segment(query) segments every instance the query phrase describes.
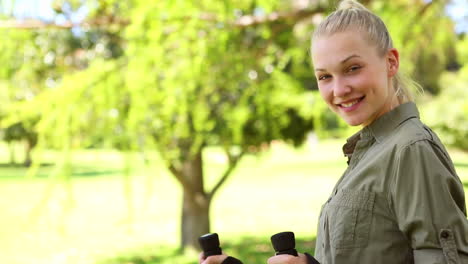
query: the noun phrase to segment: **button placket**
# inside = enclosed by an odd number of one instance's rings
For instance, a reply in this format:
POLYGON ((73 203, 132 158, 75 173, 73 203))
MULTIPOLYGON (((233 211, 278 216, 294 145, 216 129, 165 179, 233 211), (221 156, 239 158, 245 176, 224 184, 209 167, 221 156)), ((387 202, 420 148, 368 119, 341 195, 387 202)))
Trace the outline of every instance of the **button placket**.
POLYGON ((352 170, 356 166, 365 154, 369 148, 372 143, 372 139, 370 138, 362 138, 362 139, 358 141, 355 147, 354 152, 351 158, 349 166, 352 170))

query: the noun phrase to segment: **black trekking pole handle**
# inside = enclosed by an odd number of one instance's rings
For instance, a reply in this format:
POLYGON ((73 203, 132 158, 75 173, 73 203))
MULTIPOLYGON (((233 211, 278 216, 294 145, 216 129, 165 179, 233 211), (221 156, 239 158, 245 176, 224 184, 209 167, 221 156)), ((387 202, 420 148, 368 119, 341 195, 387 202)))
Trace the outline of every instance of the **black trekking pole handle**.
POLYGON ((214 255, 220 255, 222 254, 222 250, 220 246, 219 238, 217 233, 209 233, 199 237, 199 242, 200 246, 202 249, 205 257, 211 256, 214 255))
MULTIPOLYGON (((286 231, 288 232, 284 232, 278 233, 276 234, 271 237, 271 241, 276 255, 289 254, 289 255, 298 256, 298 252, 295 248, 295 236, 293 232, 286 231)), ((316 259, 309 254, 305 253, 305 255, 307 258, 307 264, 320 264, 316 259)))
MULTIPOLYGON (((201 249, 202 247, 203 253, 205 258, 211 256, 216 255, 220 255, 222 254, 222 250, 220 246, 219 238, 217 233, 209 233, 199 237, 199 242, 201 249)), ((233 257, 229 256, 221 263, 224 264, 243 264, 241 261, 233 257)))

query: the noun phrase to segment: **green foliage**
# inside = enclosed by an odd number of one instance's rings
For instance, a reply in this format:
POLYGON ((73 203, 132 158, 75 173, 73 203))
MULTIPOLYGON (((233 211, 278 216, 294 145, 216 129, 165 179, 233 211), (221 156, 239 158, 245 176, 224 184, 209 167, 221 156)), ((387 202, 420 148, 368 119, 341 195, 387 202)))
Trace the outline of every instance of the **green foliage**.
MULTIPOLYGON (((282 36, 278 40, 269 38, 275 34, 271 28, 263 26, 242 28, 222 23, 223 19, 235 20, 235 8, 228 2, 211 5, 172 1, 162 1, 151 4, 137 4, 130 15, 133 22, 126 30, 126 51, 124 58, 107 62, 94 59, 83 72, 64 76, 59 87, 47 92, 25 107, 31 109, 41 109, 41 119, 37 128, 46 138, 58 139, 47 144, 59 147, 66 133, 70 133, 74 145, 85 147, 107 142, 122 149, 134 149, 154 145, 170 160, 185 159, 187 154, 196 151, 208 144, 223 145, 227 150, 237 145, 244 149, 277 139, 282 139, 298 145, 304 140, 306 132, 312 128, 310 112, 299 110, 308 104, 303 98, 304 89, 300 82, 290 74, 297 61, 308 61, 305 48, 300 55, 294 45, 295 39, 291 29, 281 31, 282 36), (207 10, 221 15, 216 23, 198 18, 192 14, 201 14, 207 10)), ((269 10, 277 5, 263 0, 261 8, 269 10)), ((251 12, 254 5, 245 3, 246 12, 251 12)))
MULTIPOLYGON (((52 29, 45 28, 33 31, 8 29, 1 29, 5 39, 0 45, 3 51, 0 57, 0 63, 5 66, 0 71, 0 83, 1 91, 0 98, 4 107, 0 108, 1 126, 5 140, 18 140, 27 139, 29 142, 32 134, 36 138, 39 131, 42 145, 52 147, 64 146, 64 133, 68 131, 67 111, 63 109, 56 111, 53 107, 58 104, 57 96, 53 95, 59 84, 70 83, 70 77, 75 71, 85 69, 92 60, 106 59, 119 57, 122 53, 118 32, 109 32, 98 28, 90 29, 82 29, 79 33, 75 33, 70 30, 52 29), (50 124, 56 122, 64 122, 63 126, 57 128, 53 135, 44 131, 45 124, 50 124), (23 129, 14 129, 19 127, 23 129)), ((54 5, 56 12, 67 10, 71 12, 74 7, 72 3, 65 1, 57 1, 54 5)), ((78 107, 67 107, 72 111, 78 107)), ((70 103, 69 99, 62 102, 70 103)), ((82 79, 73 81, 79 83, 82 79)))
MULTIPOLYGON (((0 56, 0 63, 5 66, 0 71, 0 99, 5 107, 0 109, 2 129, 17 123, 31 124, 39 134, 39 146, 65 150, 60 167, 65 171, 70 171, 71 151, 79 148, 110 147, 123 151, 138 150, 143 152, 158 149, 166 165, 181 170, 183 163, 210 145, 219 146, 231 157, 247 152, 255 152, 276 139, 298 146, 304 141, 306 133, 314 129, 320 137, 343 136, 345 124, 337 116, 330 112, 316 91, 317 87, 308 54, 310 34, 314 26, 311 19, 282 19, 244 26, 236 22, 249 20, 247 16, 254 15, 258 18, 276 11, 294 11, 294 1, 263 0, 221 1, 176 1, 56 0, 53 8, 57 14, 66 17, 85 4, 90 11, 88 19, 108 22, 106 26, 75 28, 75 32, 68 30, 5 31, 6 40, 0 44, 3 52, 0 56)), ((453 24, 443 13, 445 1, 375 1, 369 1, 371 8, 381 15, 388 24, 395 41, 395 46, 401 50, 403 70, 421 81, 428 91, 435 94, 439 92, 437 82, 444 69, 455 60, 453 24)), ((455 138, 466 137, 465 130, 451 127, 445 129, 448 135, 454 135, 453 144, 461 144, 455 138)), ((444 85, 439 101, 448 101, 450 96, 444 85)), ((460 87, 466 73, 460 73, 454 86, 460 87)), ((460 43, 458 53, 463 61, 465 45, 460 43)), ((465 120, 458 112, 453 112, 459 125, 465 120)), ((330 9, 334 4, 328 3, 325 9, 330 9)), ((458 110, 467 108, 463 102, 458 110)))
POLYGON ((462 65, 468 65, 468 37, 466 34, 463 38, 462 37, 458 43, 457 41, 457 47, 456 45, 458 58, 458 63, 462 65))
POLYGON ((424 105, 424 117, 428 125, 438 131, 443 142, 447 144, 461 149, 468 150, 468 91, 465 86, 468 82, 468 67, 466 64, 458 73, 448 72, 441 77, 441 86, 445 86, 443 92, 433 100, 430 101, 424 105), (444 116, 440 116, 442 112, 444 116))
POLYGON ((423 86, 425 90, 432 94, 436 94, 446 87, 439 86, 439 78, 449 64, 453 64, 456 60, 455 44, 456 42, 456 35, 454 31, 454 24, 445 13, 445 9, 446 1, 415 1, 397 0, 395 1, 372 1, 372 7, 382 18, 386 24, 393 38, 394 46, 400 51, 401 69, 405 74, 412 77, 423 86))
MULTIPOLYGON (((158 146, 169 157, 178 157, 181 150, 192 152, 207 144, 230 146, 257 146, 275 139, 282 139, 299 145, 306 132, 314 127, 320 136, 329 136, 328 129, 342 130, 343 123, 331 114, 315 95, 305 93, 305 89, 315 90, 316 86, 308 55, 309 37, 314 25, 307 23, 292 23, 288 20, 245 27, 236 26, 232 23, 242 15, 260 15, 279 10, 293 10, 294 6, 278 1, 240 1, 234 4, 229 1, 219 1, 214 4, 210 1, 130 1, 120 5, 117 1, 86 1, 91 17, 99 17, 128 19, 133 22, 122 32, 113 28, 85 30, 79 35, 74 35, 69 31, 41 31, 20 33, 10 31, 18 36, 2 44, 9 45, 1 61, 19 61, 2 69, 3 85, 10 86, 8 98, 12 98, 12 92, 19 93, 14 80, 26 83, 31 99, 49 85, 56 87, 25 108, 41 108, 41 121, 38 129, 50 138, 62 138, 61 131, 73 133, 72 140, 76 146, 94 146, 105 143, 122 148, 139 148, 146 144, 158 146), (14 53, 17 42, 25 43, 19 47, 25 51, 27 63, 23 63, 14 53), (85 69, 82 74, 70 75, 73 69, 85 69), (124 56, 114 61, 104 63, 98 59, 112 60, 124 56)), ((422 1, 411 4, 401 0, 391 4, 384 1, 372 1, 370 7, 383 17, 395 38, 395 46, 402 47, 402 64, 411 75, 419 76, 428 91, 437 92, 437 79, 447 63, 452 60, 453 25, 442 13, 441 3, 428 4, 422 1), (407 15, 400 16, 403 8, 407 15), (430 46, 422 51, 421 46, 430 46)), ((80 1, 61 1, 54 2, 57 12, 67 13, 80 7, 80 1)))

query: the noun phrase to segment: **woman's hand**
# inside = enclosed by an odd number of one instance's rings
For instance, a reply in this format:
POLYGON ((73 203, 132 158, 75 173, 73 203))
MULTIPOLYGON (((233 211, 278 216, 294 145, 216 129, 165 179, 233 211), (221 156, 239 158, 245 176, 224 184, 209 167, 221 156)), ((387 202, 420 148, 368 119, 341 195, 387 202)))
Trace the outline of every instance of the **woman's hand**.
POLYGON ((221 264, 228 256, 223 253, 222 255, 216 255, 210 256, 206 258, 205 257, 203 252, 201 252, 199 256, 199 264, 221 264))
POLYGON ((299 253, 297 257, 292 255, 285 254, 274 256, 269 258, 267 262, 269 264, 307 264, 307 258, 304 254, 300 253, 299 253))

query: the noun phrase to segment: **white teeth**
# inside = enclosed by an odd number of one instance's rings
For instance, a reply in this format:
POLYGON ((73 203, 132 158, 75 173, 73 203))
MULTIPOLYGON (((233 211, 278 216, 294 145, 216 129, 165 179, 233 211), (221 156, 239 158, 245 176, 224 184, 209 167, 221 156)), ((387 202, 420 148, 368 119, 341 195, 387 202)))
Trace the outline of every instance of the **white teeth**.
POLYGON ((354 100, 356 101, 353 101, 349 103, 346 103, 340 104, 344 107, 350 107, 359 102, 359 100, 354 100))

